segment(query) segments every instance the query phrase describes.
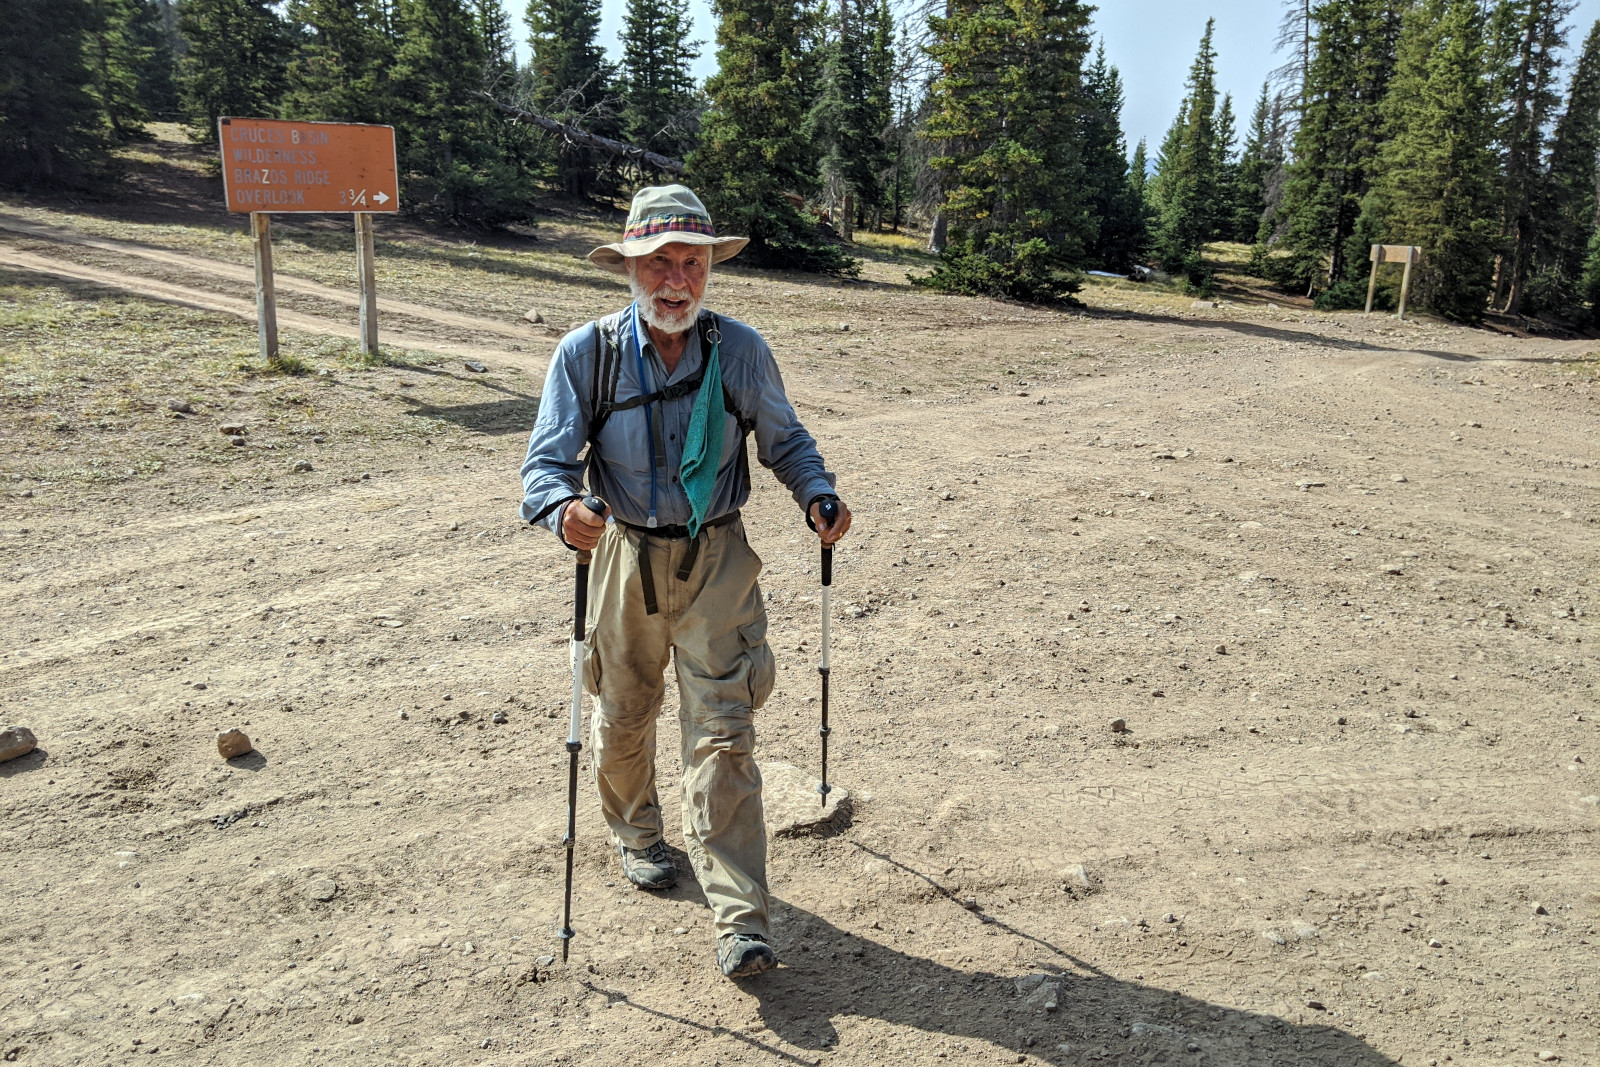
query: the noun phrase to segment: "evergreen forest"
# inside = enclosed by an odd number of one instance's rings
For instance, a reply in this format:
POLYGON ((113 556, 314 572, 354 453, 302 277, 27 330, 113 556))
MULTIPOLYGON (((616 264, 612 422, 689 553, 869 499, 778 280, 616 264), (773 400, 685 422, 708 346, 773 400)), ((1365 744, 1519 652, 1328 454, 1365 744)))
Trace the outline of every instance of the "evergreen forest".
POLYGON ((1471 324, 1489 315, 1538 316, 1584 328, 1600 319, 1600 26, 1574 27, 1570 0, 1286 0, 1276 69, 1251 100, 1219 92, 1213 19, 1199 39, 1167 132, 1158 145, 1128 144, 1122 128, 1123 76, 1096 42, 1093 6, 1073 0, 953 0, 908 12, 883 0, 718 0, 714 41, 694 39, 687 0, 627 0, 620 42, 602 41, 599 0, 528 0, 519 26, 492 0, 0 0, 0 185, 29 192, 61 192, 116 179, 114 148, 148 138, 150 122, 180 122, 197 143, 214 142, 221 115, 384 123, 395 127, 406 211, 443 224, 481 227, 533 221, 551 197, 621 205, 636 187, 670 177, 598 144, 621 143, 678 160, 724 231, 750 235, 752 264, 850 275, 862 232, 913 232, 939 258, 917 283, 944 291, 1042 302, 1070 298, 1086 270, 1163 275, 1199 296, 1216 285, 1205 249, 1219 240, 1249 246, 1251 272, 1328 310, 1364 305, 1372 243, 1421 246, 1411 299, 1436 314, 1471 324), (579 142, 517 121, 516 108, 594 135, 579 142), (698 80, 693 65, 709 49, 716 73, 698 80))

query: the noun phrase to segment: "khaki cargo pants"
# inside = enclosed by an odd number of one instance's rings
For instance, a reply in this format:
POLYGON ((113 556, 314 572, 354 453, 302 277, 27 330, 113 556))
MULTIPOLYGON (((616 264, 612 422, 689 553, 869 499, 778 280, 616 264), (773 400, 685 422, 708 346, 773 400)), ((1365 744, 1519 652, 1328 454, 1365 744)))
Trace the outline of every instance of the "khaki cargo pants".
POLYGON ((656 717, 662 706, 668 660, 674 661, 680 694, 683 832, 686 851, 713 913, 717 934, 768 935, 766 840, 759 771, 754 758, 753 711, 764 703, 774 686, 774 659, 766 641, 767 618, 757 582, 762 562, 746 543, 742 521, 703 530, 698 557, 686 582, 676 577, 690 540, 646 539, 660 612, 646 615, 637 556, 641 534, 616 523, 607 527, 593 555, 584 664, 584 689, 598 699, 591 730, 595 775, 602 806, 615 843, 642 849, 662 838, 663 827, 655 779, 656 717))

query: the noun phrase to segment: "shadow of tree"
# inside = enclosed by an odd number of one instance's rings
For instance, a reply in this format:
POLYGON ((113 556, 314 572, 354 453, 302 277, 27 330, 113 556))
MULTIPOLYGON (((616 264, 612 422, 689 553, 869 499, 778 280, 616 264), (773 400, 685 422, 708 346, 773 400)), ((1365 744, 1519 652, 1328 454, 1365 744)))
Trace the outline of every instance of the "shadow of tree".
POLYGON ((1164 314, 1097 309, 1091 314, 1095 319, 1126 320, 1184 328, 1222 330, 1254 338, 1273 340, 1316 348, 1375 353, 1416 354, 1448 361, 1472 363, 1481 362, 1557 363, 1562 361, 1548 357, 1520 358, 1496 356, 1487 357, 1435 349, 1385 346, 1353 338, 1346 339, 1286 329, 1248 321, 1221 319, 1193 319, 1164 314))
POLYGON ((496 436, 530 432, 537 418, 541 396, 521 393, 490 381, 480 381, 480 386, 506 395, 506 399, 480 403, 439 406, 404 397, 408 416, 430 418, 454 423, 465 428, 496 436))

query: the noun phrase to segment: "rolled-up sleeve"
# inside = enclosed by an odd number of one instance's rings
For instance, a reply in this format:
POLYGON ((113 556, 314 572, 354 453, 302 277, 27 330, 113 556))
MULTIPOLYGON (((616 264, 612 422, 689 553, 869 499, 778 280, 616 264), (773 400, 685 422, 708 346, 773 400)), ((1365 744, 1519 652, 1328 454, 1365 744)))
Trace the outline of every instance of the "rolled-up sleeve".
POLYGON ((812 500, 835 493, 836 476, 826 469, 815 440, 801 423, 786 394, 780 371, 769 346, 759 340, 755 353, 756 375, 755 435, 759 462, 773 471, 777 478, 790 490, 797 505, 804 511, 812 500))
POLYGON ((582 384, 590 381, 593 369, 587 366, 591 354, 581 342, 587 330, 570 333, 558 345, 550 363, 526 457, 520 471, 524 490, 520 513, 525 521, 541 524, 559 536, 557 521, 560 503, 582 495, 583 459, 579 458, 588 438, 591 411, 582 384))

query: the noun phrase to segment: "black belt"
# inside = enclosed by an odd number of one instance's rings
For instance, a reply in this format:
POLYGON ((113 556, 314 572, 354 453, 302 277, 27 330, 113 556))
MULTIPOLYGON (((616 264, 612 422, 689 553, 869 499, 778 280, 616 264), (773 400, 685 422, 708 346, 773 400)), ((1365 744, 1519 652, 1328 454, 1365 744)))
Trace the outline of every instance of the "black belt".
MULTIPOLYGON (((650 538, 670 540, 691 539, 687 525, 671 525, 648 527, 619 521, 621 525, 642 535, 638 547, 638 563, 646 615, 659 614, 655 585, 646 542, 650 538)), ((681 582, 688 580, 698 556, 700 538, 694 537, 691 542, 676 573, 677 580, 681 582)), ((702 524, 701 530, 727 525, 740 519, 741 515, 739 509, 725 515, 702 524)))

